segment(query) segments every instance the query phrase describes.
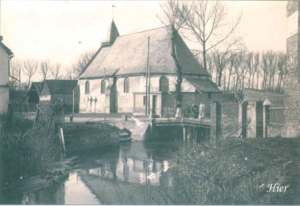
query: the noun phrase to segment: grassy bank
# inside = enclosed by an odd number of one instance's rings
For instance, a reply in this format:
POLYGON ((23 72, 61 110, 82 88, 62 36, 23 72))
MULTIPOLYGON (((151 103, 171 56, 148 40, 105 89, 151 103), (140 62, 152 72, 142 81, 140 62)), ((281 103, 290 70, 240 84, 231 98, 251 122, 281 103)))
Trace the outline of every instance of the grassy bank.
POLYGON ((10 183, 29 178, 33 176, 40 176, 40 177, 48 175, 51 171, 54 164, 62 158, 62 147, 55 129, 54 123, 50 120, 40 121, 35 125, 34 129, 32 129, 33 122, 28 120, 15 118, 9 121, 4 117, 1 118, 0 145, 0 175, 0 182, 1 186, 10 184, 10 183))
POLYGON ((174 190, 177 198, 172 200, 173 204, 300 204, 299 192, 300 188, 300 176, 299 172, 300 166, 299 158, 300 152, 299 148, 300 144, 300 139, 292 139, 268 138, 266 139, 237 139, 221 140, 205 142, 199 145, 187 145, 178 153, 173 163, 174 167, 174 180, 173 178, 174 190), (288 186, 286 192, 269 192, 269 185, 277 183, 283 186, 288 186))

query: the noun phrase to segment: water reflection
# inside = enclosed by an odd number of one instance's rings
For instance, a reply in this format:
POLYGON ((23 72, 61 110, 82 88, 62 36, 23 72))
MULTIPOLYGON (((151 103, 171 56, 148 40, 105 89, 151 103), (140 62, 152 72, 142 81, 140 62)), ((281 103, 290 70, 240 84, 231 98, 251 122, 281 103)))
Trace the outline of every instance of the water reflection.
POLYGON ((99 151, 91 154, 79 156, 79 168, 76 172, 69 174, 69 178, 61 183, 49 186, 45 188, 28 192, 24 192, 18 196, 16 194, 13 198, 15 201, 6 202, 13 204, 168 204, 160 192, 168 188, 172 187, 172 173, 170 169, 168 160, 172 159, 172 153, 178 149, 177 144, 155 143, 148 143, 134 142, 127 144, 123 144, 116 148, 112 148, 106 151, 99 151))

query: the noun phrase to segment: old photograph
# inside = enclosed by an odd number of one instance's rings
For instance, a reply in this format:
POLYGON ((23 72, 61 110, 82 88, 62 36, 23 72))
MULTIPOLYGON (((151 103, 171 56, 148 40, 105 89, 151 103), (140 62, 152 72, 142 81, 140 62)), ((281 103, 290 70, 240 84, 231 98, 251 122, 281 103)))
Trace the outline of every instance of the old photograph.
POLYGON ((156 1, 60 1, 0 0, 0 204, 27 205, 229 205, 300 205, 300 59, 300 1, 224 1, 214 0, 178 1, 174 0, 156 1))

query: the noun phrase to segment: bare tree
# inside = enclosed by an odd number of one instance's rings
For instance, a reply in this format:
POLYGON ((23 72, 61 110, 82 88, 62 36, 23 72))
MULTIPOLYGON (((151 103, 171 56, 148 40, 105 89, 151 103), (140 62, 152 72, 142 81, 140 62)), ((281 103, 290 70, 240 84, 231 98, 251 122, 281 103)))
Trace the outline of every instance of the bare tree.
POLYGON ((77 62, 71 66, 73 67, 72 69, 74 73, 74 78, 79 76, 85 69, 87 65, 90 61, 93 56, 94 56, 95 52, 93 51, 89 51, 82 53, 78 58, 77 62))
POLYGON ((226 23, 228 13, 227 12, 223 2, 217 1, 200 1, 184 2, 183 9, 179 9, 181 13, 180 18, 184 20, 185 23, 184 28, 187 30, 195 37, 202 47, 202 51, 203 63, 205 69, 207 70, 207 52, 208 52, 226 41, 235 34, 239 24, 241 20, 242 14, 237 17, 236 22, 233 23, 231 27, 226 23), (229 28, 227 32, 224 31, 224 28, 229 28))
POLYGON ((10 61, 10 76, 11 78, 9 83, 11 88, 14 88, 14 90, 19 83, 20 81, 21 62, 18 60, 14 59, 10 61))
POLYGON ((51 74, 55 80, 60 79, 62 78, 61 69, 61 65, 60 63, 56 63, 55 65, 51 67, 51 71, 50 69, 51 74))
POLYGON ((268 61, 268 57, 269 53, 267 52, 266 54, 265 51, 262 55, 261 70, 261 72, 260 72, 263 77, 262 85, 261 89, 264 90, 267 88, 267 79, 269 72, 268 61))
POLYGON ((255 53, 253 59, 254 57, 253 69, 254 67, 253 73, 252 88, 254 88, 254 76, 256 73, 257 80, 256 78, 257 83, 256 81, 257 84, 256 89, 258 89, 259 77, 259 73, 260 59, 260 55, 257 51, 257 53, 255 53))
MULTIPOLYGON (((227 44, 224 52, 215 51, 214 54, 214 61, 218 75, 217 74, 218 78, 217 85, 220 86, 221 86, 221 81, 224 69, 225 69, 227 65, 230 61, 230 59, 237 55, 240 51, 244 49, 244 47, 242 43, 241 42, 241 38, 237 38, 231 41, 227 44)), ((225 83, 224 85, 224 91, 225 89, 225 83)))
POLYGON ((68 68, 66 69, 66 73, 63 78, 65 79, 74 80, 75 78, 73 72, 74 74, 73 69, 71 66, 70 68, 68 68))
POLYGON ((234 65, 236 60, 236 56, 232 57, 234 58, 230 58, 228 70, 229 72, 228 83, 227 87, 227 91, 230 92, 230 88, 231 78, 233 71, 234 65))
POLYGON ((245 57, 245 64, 246 64, 249 75, 248 78, 248 88, 251 88, 251 82, 254 71, 254 67, 253 52, 249 52, 251 53, 247 53, 245 57))
POLYGON ((185 12, 185 8, 183 2, 177 1, 169 1, 167 2, 160 5, 160 6, 163 12, 163 17, 158 17, 163 24, 167 25, 171 25, 171 33, 172 31, 171 38, 171 55, 173 59, 176 66, 177 79, 176 84, 176 100, 177 104, 176 107, 178 107, 183 104, 182 103, 181 85, 182 83, 182 69, 177 58, 177 52, 175 48, 175 43, 178 37, 179 37, 178 32, 183 26, 185 22, 185 21, 181 16, 182 13, 185 12))
POLYGON ((52 71, 52 66, 50 61, 48 60, 42 60, 40 64, 40 66, 39 73, 42 74, 43 78, 43 81, 45 81, 49 76, 51 69, 52 71))
POLYGON ((235 56, 234 61, 235 59, 234 64, 233 68, 234 66, 235 79, 234 88, 234 92, 237 93, 240 89, 241 91, 241 85, 242 73, 242 69, 243 55, 244 54, 240 53, 239 54, 235 56))
POLYGON ((31 79, 32 77, 36 72, 39 67, 40 63, 38 62, 40 61, 29 59, 22 61, 22 69, 25 74, 28 78, 28 89, 31 83, 31 79))
POLYGON ((285 74, 286 76, 287 70, 287 55, 281 52, 279 53, 278 54, 278 59, 277 66, 278 72, 278 76, 277 91, 282 91, 282 86, 284 85, 282 85, 285 74))

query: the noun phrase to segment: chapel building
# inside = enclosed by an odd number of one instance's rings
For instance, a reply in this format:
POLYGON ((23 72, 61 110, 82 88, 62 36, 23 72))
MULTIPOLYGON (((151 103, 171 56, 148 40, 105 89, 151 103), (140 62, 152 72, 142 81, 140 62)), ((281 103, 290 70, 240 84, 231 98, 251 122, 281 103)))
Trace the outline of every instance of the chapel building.
MULTIPOLYGON (((101 44, 101 46, 79 76, 80 97, 79 110, 80 113, 131 113, 137 115, 144 115, 147 102, 146 94, 150 95, 150 110, 153 115, 164 116, 175 110, 176 105, 175 90, 176 81, 177 77, 176 72, 176 66, 171 55, 171 27, 167 26, 150 30, 135 33, 127 35, 120 36, 118 30, 114 21, 112 21, 107 37, 101 44), (150 91, 146 91, 146 76, 150 77, 149 83, 150 91), (150 68, 147 76, 147 65, 150 68)), ((211 81, 209 73, 202 67, 177 32, 175 44, 176 55, 180 65, 182 67, 183 79, 182 85, 183 109, 189 106, 198 105, 202 102, 205 103, 207 108, 206 113, 210 115, 210 102, 219 98, 221 92, 217 86, 211 81)))

